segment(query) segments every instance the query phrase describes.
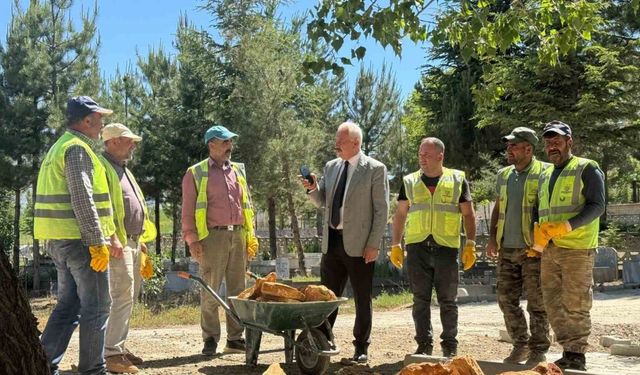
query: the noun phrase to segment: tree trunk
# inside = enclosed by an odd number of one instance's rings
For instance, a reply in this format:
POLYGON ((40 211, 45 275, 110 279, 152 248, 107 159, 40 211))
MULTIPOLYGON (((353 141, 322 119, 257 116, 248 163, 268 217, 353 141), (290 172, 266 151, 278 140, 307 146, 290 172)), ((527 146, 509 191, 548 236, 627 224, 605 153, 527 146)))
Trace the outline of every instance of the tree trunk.
POLYGON ((50 369, 44 352, 39 340, 39 333, 37 327, 37 321, 32 313, 26 296, 20 285, 16 276, 12 271, 10 263, 4 252, 0 252, 0 284, 4 288, 0 296, 0 328, 3 338, 0 342, 0 362, 4 368, 3 373, 8 375, 37 374, 50 375, 50 369))
POLYGON ((270 255, 271 259, 276 259, 278 254, 277 253, 277 242, 276 219, 276 204, 275 197, 271 196, 268 199, 268 217, 269 237, 269 241, 270 255))
POLYGON ((172 264, 175 264, 175 256, 177 247, 178 237, 178 229, 179 225, 178 214, 178 210, 179 206, 174 203, 172 206, 172 217, 173 221, 172 230, 172 239, 171 256, 171 260, 172 264))
POLYGON ((155 248, 156 255, 160 255, 161 253, 161 244, 162 234, 160 228, 160 194, 159 192, 155 198, 155 223, 157 231, 156 244, 156 250, 155 248))
POLYGON ((301 242, 299 226, 295 210, 295 206, 293 196, 290 192, 286 192, 286 196, 288 209, 291 222, 291 227, 293 234, 294 245, 296 246, 298 258, 298 273, 302 276, 307 276, 304 255, 304 250, 301 242))
POLYGON ((20 244, 20 223, 21 201, 20 203, 21 189, 15 189, 14 192, 15 196, 14 213, 14 226, 13 255, 13 267, 16 275, 20 274, 19 273, 19 266, 20 244))
MULTIPOLYGON (((34 238, 33 241, 33 291, 40 291, 40 274, 39 270, 40 266, 40 250, 39 241, 34 238)), ((35 208, 37 185, 37 177, 33 184, 32 195, 32 202, 35 208)))

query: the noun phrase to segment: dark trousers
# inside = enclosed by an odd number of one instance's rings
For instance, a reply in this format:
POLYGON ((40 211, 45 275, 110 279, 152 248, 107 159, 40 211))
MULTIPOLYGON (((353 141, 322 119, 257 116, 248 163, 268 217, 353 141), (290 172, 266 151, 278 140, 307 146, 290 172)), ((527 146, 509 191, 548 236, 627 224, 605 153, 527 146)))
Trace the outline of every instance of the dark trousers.
MULTIPOLYGON (((357 351, 366 353, 368 347, 370 343, 370 336, 372 324, 372 287, 375 262, 365 264, 363 256, 352 257, 345 252, 343 243, 342 232, 329 228, 329 236, 328 252, 321 257, 321 283, 334 292, 340 298, 343 293, 348 279, 353 289, 356 311, 356 316, 353 331, 354 338, 353 342, 357 351)), ((333 328, 339 310, 335 310, 328 319, 333 328)))
POLYGON ((424 241, 407 245, 407 267, 411 290, 413 294, 413 318, 416 330, 415 338, 418 344, 425 344, 432 345, 433 339, 433 330, 431 322, 431 307, 432 291, 434 287, 440 308, 440 315, 443 331, 440 337, 442 347, 451 348, 457 348, 457 342, 458 309, 456 301, 459 278, 458 273, 458 250, 454 248, 443 247, 438 245, 430 237, 424 241))

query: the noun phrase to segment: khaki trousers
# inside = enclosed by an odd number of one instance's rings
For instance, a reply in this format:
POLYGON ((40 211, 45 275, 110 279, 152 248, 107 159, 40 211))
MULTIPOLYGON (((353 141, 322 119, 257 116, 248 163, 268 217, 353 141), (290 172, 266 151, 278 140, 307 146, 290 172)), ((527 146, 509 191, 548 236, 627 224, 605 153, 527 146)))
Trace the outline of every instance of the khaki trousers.
POLYGON ((591 330, 590 310, 592 306, 592 284, 595 253, 593 249, 575 249, 561 248, 550 243, 548 247, 543 253, 541 263, 541 280, 544 304, 550 324, 556 335, 558 343, 563 347, 564 351, 580 353, 585 353, 588 346, 587 340, 591 330))
POLYGON ((112 301, 109 318, 107 324, 105 343, 105 357, 113 356, 126 353, 125 344, 129 329, 129 324, 134 302, 139 294, 141 286, 140 264, 141 262, 140 258, 141 250, 138 242, 129 239, 123 249, 123 258, 117 258, 111 257, 109 263, 109 269, 110 277, 109 282, 112 301))
MULTIPOLYGON (((246 251, 246 242, 244 229, 234 231, 216 230, 210 229, 207 237, 201 241, 203 246, 203 252, 202 261, 199 267, 200 276, 214 291, 218 291, 224 277, 226 284, 226 296, 236 296, 245 289, 246 251)), ((210 294, 202 289, 201 294, 201 324, 203 341, 212 338, 218 343, 221 335, 218 311, 219 305, 210 294)), ((243 327, 238 324, 227 314, 226 320, 227 340, 237 340, 242 338, 243 327)))

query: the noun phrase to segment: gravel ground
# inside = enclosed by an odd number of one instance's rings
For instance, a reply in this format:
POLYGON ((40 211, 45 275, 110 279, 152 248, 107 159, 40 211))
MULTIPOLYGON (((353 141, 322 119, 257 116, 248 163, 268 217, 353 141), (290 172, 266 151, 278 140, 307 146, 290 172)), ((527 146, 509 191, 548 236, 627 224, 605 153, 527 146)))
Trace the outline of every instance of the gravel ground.
MULTIPOLYGON (((202 345, 199 326, 182 326, 156 329, 134 330, 129 333, 128 349, 146 360, 140 371, 143 375, 178 374, 262 374, 271 363, 284 361, 284 353, 260 354, 257 367, 253 368, 244 365, 244 355, 222 355, 211 359, 199 355, 202 345)), ((589 341, 591 346, 587 358, 589 371, 597 374, 634 375, 640 374, 640 357, 620 357, 609 355, 607 349, 599 345, 600 336, 614 335, 640 342, 640 290, 622 290, 603 293, 595 293, 592 314, 593 329, 589 341)), ((343 368, 339 363, 341 356, 352 356, 351 329, 354 318, 352 314, 339 316, 334 330, 343 353, 333 358, 328 373, 350 374, 363 373, 394 374, 402 368, 405 356, 415 350, 414 331, 410 306, 390 311, 374 312, 374 318, 369 368, 343 368)), ((461 305, 459 309, 459 354, 468 354, 477 359, 490 360, 500 360, 509 354, 510 344, 497 341, 498 331, 504 328, 501 312, 494 301, 461 305)), ((61 369, 69 369, 77 360, 78 340, 75 332, 61 369)), ((262 338, 262 350, 283 348, 282 338, 266 334, 262 338)), ((558 358, 563 350, 554 343, 548 356, 551 361, 558 358)), ((437 317, 433 323, 436 336, 441 332, 438 310, 435 306, 431 315, 437 317)), ((298 374, 297 365, 281 365, 287 374, 298 374)), ((437 344, 434 355, 440 354, 437 344)))

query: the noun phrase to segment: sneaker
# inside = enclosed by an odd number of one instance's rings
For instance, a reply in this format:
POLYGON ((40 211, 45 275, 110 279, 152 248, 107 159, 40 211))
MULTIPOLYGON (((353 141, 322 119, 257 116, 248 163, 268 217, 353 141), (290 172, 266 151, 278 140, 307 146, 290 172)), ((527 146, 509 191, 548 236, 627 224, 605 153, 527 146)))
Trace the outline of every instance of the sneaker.
POLYGON ((425 343, 420 343, 417 348, 415 352, 415 354, 420 355, 432 355, 433 350, 433 346, 431 344, 425 343))
POLYGON ((502 363, 518 364, 528 359, 530 353, 528 347, 524 346, 514 346, 509 356, 504 359, 502 363))
POLYGON ((208 356, 212 356, 216 354, 217 346, 216 342, 213 338, 209 338, 204 342, 204 346, 202 350, 202 354, 208 356))
POLYGON ((554 363, 563 370, 569 369, 573 370, 586 371, 586 361, 585 354, 583 353, 570 352, 564 351, 562 357, 556 361, 554 363))
POLYGON ((143 362, 143 360, 139 357, 135 355, 127 350, 126 350, 125 354, 124 354, 127 359, 133 364, 137 366, 142 364, 143 362))
POLYGON ((127 359, 125 355, 115 355, 117 356, 112 356, 105 358, 106 364, 106 368, 108 372, 117 373, 133 374, 138 373, 139 369, 127 359))
POLYGON ((525 365, 530 366, 535 366, 542 362, 546 362, 546 357, 545 352, 539 351, 531 351, 525 365))
POLYGON ((224 348, 224 353, 245 353, 246 351, 245 339, 239 339, 237 340, 227 340, 227 343, 225 349, 224 348))
POLYGON ((443 357, 452 358, 450 357, 455 357, 457 354, 457 347, 447 347, 443 346, 442 349, 443 357))

